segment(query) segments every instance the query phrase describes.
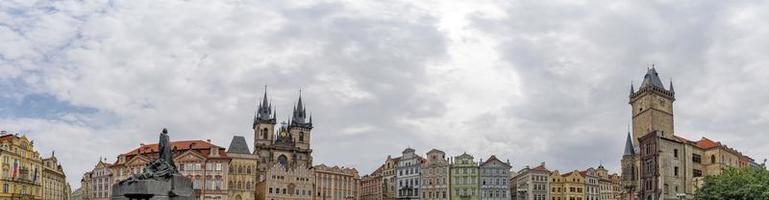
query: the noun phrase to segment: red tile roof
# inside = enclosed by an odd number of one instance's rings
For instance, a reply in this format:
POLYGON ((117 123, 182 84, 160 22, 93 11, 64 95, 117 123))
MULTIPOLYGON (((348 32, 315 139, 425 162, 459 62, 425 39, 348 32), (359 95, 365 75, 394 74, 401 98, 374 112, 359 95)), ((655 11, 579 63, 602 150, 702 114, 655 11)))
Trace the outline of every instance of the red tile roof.
POLYGON ((721 144, 720 142, 716 142, 704 137, 703 137, 698 141, 696 142, 696 146, 703 149, 709 149, 721 146, 721 144))
MULTIPOLYGON (((172 150, 178 151, 185 150, 200 150, 209 149, 213 147, 216 147, 222 150, 225 148, 210 143, 206 141, 200 140, 187 140, 185 141, 175 141, 171 142, 172 150)), ((154 153, 158 153, 158 144, 154 143, 156 144, 143 145, 128 152, 120 155, 132 155, 154 153)))

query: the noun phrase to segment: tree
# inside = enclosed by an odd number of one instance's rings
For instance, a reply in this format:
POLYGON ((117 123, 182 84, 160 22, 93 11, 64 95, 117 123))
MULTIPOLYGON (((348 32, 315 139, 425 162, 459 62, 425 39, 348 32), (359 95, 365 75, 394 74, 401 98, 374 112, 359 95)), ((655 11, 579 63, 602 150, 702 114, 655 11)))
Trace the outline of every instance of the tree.
POLYGON ((769 200, 769 172, 765 168, 745 167, 743 168, 730 168, 723 170, 720 175, 712 176, 708 176, 704 178, 704 184, 695 195, 695 200, 769 200))

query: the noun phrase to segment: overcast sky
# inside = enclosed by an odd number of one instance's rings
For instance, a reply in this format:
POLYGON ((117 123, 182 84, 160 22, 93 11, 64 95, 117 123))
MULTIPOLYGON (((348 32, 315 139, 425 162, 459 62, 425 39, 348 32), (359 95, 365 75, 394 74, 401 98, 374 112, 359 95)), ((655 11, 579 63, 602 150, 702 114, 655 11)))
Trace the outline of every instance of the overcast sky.
POLYGON ((466 152, 480 159, 494 154, 502 160, 509 159, 515 169, 546 162, 548 168, 568 171, 602 164, 617 173, 630 118, 627 95, 631 82, 639 83, 650 64, 654 64, 666 84, 672 79, 676 89, 675 134, 694 140, 703 136, 726 143, 761 162, 769 155, 769 65, 769 3, 764 1, 622 1, 456 0, 391 1, 177 0, 59 0, 55 1, 0 0, 0 129, 23 133, 34 139, 37 150, 46 158, 55 150, 74 189, 85 171, 91 170, 101 156, 113 162, 117 155, 145 143, 156 143, 159 130, 168 127, 172 140, 209 139, 226 148, 233 135, 242 135, 252 142, 251 120, 265 85, 282 121, 288 117, 301 89, 309 113, 313 116, 312 146, 315 164, 355 166, 362 175, 370 173, 389 155, 397 156, 408 146, 423 154, 434 147, 454 156, 466 152))

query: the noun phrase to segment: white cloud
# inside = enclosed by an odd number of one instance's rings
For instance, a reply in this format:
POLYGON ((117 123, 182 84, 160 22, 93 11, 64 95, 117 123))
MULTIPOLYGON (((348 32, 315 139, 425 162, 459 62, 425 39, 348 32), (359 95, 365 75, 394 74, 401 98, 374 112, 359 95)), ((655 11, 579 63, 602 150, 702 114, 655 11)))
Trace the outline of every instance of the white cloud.
POLYGON ((768 86, 766 65, 766 41, 765 3, 720 4, 711 1, 669 4, 653 2, 561 2, 523 1, 336 1, 115 1, 18 1, 0 5, 0 61, 0 86, 11 85, 17 89, 0 97, 15 97, 41 92, 76 106, 97 109, 96 113, 65 113, 54 119, 10 118, 0 119, 0 128, 25 131, 37 139, 41 153, 56 149, 73 185, 102 156, 113 157, 142 143, 154 142, 159 129, 169 127, 172 139, 210 139, 225 147, 233 134, 250 137, 250 120, 265 83, 281 120, 287 118, 300 87, 315 123, 313 142, 315 160, 329 164, 351 164, 367 174, 389 154, 397 154, 408 145, 424 152, 432 148, 445 149, 451 156, 465 151, 483 159, 493 153, 503 159, 510 158, 516 168, 545 161, 555 169, 566 170, 601 163, 616 171, 628 118, 627 91, 630 80, 639 81, 648 63, 657 63, 664 79, 675 78, 677 95, 677 132, 689 137, 710 136, 759 157, 769 151, 756 130, 766 129, 768 108, 762 101, 769 97, 762 89, 768 86))

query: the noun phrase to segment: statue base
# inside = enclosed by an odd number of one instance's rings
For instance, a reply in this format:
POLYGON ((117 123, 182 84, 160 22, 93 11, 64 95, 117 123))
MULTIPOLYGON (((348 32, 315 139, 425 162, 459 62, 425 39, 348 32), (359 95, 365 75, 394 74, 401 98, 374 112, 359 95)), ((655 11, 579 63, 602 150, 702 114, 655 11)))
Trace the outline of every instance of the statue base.
POLYGON ((179 174, 175 174, 165 180, 145 179, 147 180, 138 180, 131 182, 118 183, 113 185, 112 190, 112 200, 193 200, 195 199, 192 187, 192 182, 187 178, 179 174))

